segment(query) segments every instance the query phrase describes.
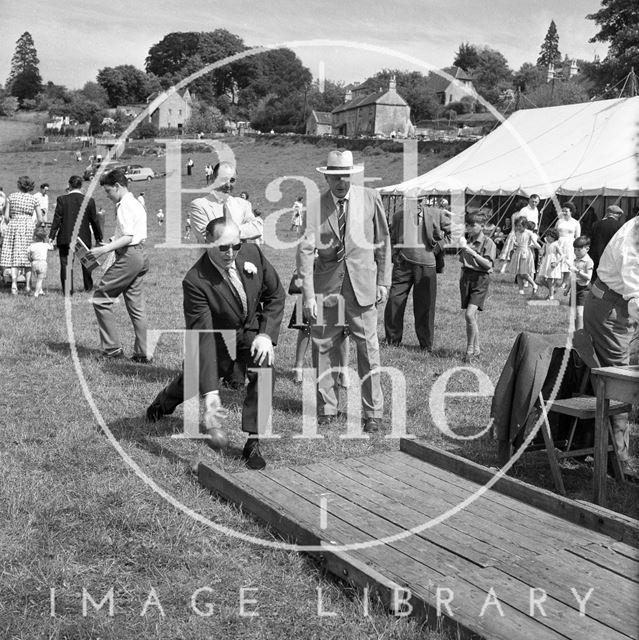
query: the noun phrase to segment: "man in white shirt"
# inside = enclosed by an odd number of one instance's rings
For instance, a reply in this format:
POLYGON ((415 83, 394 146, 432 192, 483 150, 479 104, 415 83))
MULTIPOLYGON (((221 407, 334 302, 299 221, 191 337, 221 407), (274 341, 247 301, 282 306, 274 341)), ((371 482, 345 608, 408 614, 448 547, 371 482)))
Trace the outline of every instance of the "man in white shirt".
POLYGON ((211 220, 227 215, 240 229, 240 237, 241 241, 260 239, 263 233, 263 221, 254 215, 249 201, 242 198, 234 197, 232 193, 236 179, 235 167, 227 162, 220 162, 213 169, 212 179, 213 189, 206 197, 197 198, 191 202, 189 209, 191 224, 196 240, 201 243, 205 242, 206 227, 211 220))
MULTIPOLYGON (((595 351, 602 366, 624 366, 629 364, 630 350, 630 341, 639 319, 639 217, 627 222, 617 231, 603 251, 597 271, 597 277, 584 304, 584 329, 591 337, 595 351)), ((624 467, 629 467, 629 427, 627 421, 627 414, 612 417, 614 435, 619 457, 624 467)))
MULTIPOLYGON (((42 221, 45 222, 47 221, 48 208, 49 204, 49 198, 48 194, 49 188, 49 183, 44 183, 40 185, 40 191, 34 194, 40 208, 42 215, 42 221)), ((35 213, 34 218, 35 220, 35 213)))
POLYGON ((147 354, 147 320, 142 291, 142 279, 148 270, 149 262, 144 246, 147 236, 146 211, 127 187, 128 181, 123 171, 115 169, 102 176, 101 183, 108 198, 116 204, 116 229, 114 238, 110 243, 92 249, 87 255, 97 258, 111 251, 115 252, 114 262, 106 271, 94 294, 93 300, 94 308, 99 327, 103 355, 108 358, 119 358, 124 356, 118 333, 116 316, 112 306, 119 295, 123 295, 127 311, 133 325, 135 336, 134 350, 132 360, 136 362, 147 363, 151 361, 147 354))
POLYGON ((539 215, 538 206, 541 198, 536 194, 531 194, 528 201, 528 204, 522 208, 511 217, 511 229, 514 229, 516 219, 524 215, 528 221, 532 221, 538 229, 539 225, 539 215))

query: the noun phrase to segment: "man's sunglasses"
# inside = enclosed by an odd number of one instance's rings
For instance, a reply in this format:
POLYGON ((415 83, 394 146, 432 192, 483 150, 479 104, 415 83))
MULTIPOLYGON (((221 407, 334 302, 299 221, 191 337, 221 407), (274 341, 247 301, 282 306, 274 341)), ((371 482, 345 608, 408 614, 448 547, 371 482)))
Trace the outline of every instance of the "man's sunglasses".
POLYGON ((239 244, 229 245, 218 245, 218 249, 223 253, 227 252, 231 249, 235 252, 239 251, 241 247, 241 243, 237 243, 239 244))

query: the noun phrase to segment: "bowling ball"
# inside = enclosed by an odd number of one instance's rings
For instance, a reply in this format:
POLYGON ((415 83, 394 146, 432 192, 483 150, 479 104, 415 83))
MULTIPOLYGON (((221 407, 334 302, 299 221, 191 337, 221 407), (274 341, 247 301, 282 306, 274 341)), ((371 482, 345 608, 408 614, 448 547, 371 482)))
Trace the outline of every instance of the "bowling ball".
POLYGON ((229 440, 227 435, 225 431, 220 428, 215 427, 206 430, 207 436, 206 442, 208 446, 215 450, 220 450, 224 449, 228 446, 229 440))

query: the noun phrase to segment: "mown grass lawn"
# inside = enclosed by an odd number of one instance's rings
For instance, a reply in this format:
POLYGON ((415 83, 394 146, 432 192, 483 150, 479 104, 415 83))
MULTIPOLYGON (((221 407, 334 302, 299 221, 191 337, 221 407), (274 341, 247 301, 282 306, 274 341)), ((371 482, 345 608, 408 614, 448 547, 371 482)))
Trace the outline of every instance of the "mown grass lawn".
MULTIPOLYGON (((310 561, 299 554, 266 548, 224 535, 193 521, 154 493, 133 471, 105 438, 84 393, 71 354, 64 298, 60 297, 56 255, 52 258, 45 298, 11 297, 7 289, 0 290, 0 354, 2 365, 0 464, 3 479, 0 488, 0 638, 41 638, 186 639, 199 638, 434 638, 411 621, 393 619, 377 606, 366 618, 358 595, 328 578, 310 561), (83 588, 98 602, 113 588, 114 615, 81 610, 83 588), (257 588, 244 596, 257 600, 258 617, 240 616, 240 589, 257 588), (211 589, 200 597, 200 608, 210 604, 211 617, 199 617, 191 610, 191 595, 203 586, 211 589), (333 617, 317 617, 318 589, 322 590, 322 609, 338 613, 333 617), (55 589, 55 617, 51 617, 51 589, 55 589)), ((186 466, 153 453, 159 444, 189 461, 204 458, 230 472, 244 469, 238 457, 244 440, 239 428, 241 394, 224 391, 222 400, 229 409, 230 450, 221 455, 198 443, 170 440, 167 435, 182 430, 181 411, 153 426, 144 421, 144 409, 181 364, 181 342, 174 334, 161 338, 151 366, 100 361, 96 321, 88 295, 80 293, 72 298, 68 315, 82 375, 94 406, 126 454, 169 495, 220 525, 272 541, 276 536, 237 508, 214 498, 195 483, 186 466)), ((446 436, 434 425, 428 399, 433 383, 446 372, 460 366, 465 344, 464 322, 458 304, 458 262, 450 255, 439 283, 436 354, 428 357, 416 348, 410 305, 407 311, 404 348, 382 348, 382 364, 403 371, 407 377, 407 432, 486 464, 496 463, 495 442, 486 437, 463 443, 446 436)), ((324 440, 293 439, 301 430, 301 397, 292 377, 296 333, 283 327, 276 353, 277 382, 274 400, 273 432, 281 437, 263 445, 269 465, 291 465, 397 448, 397 441, 379 436, 366 440, 344 440, 336 427, 320 430, 324 440)), ((495 384, 516 335, 522 331, 555 333, 567 330, 568 307, 528 307, 505 276, 495 276, 488 308, 481 317, 482 357, 478 365, 495 384)), ((323 184, 314 167, 324 163, 328 149, 299 144, 284 146, 238 141, 234 146, 239 168, 237 191, 246 190, 265 215, 292 203, 301 186, 294 180, 283 181, 281 202, 270 202, 264 195, 268 184, 277 177, 303 175, 323 184)), ((164 179, 132 186, 135 194, 144 189, 149 215, 149 249, 152 267, 144 283, 151 328, 182 329, 181 278, 199 254, 199 249, 170 250, 154 247, 163 240, 153 214, 165 203, 164 179)), ((26 172, 38 182, 49 181, 53 197, 62 193, 68 176, 79 171, 71 153, 0 154, 0 182, 8 192, 16 177, 26 172)), ((481 432, 488 422, 490 398, 447 402, 447 419, 454 432, 467 436, 481 432)), ((383 176, 382 185, 401 180, 401 154, 360 155, 370 176, 383 176)), ((545 459, 532 456, 515 467, 515 474, 543 486, 552 487, 545 459)), ((590 499, 591 474, 583 468, 563 474, 571 497, 590 499)), ((611 483, 609 487, 613 507, 636 517, 637 491, 611 483)), ((264 249, 287 285, 294 263, 294 250, 264 249)), ((468 371, 452 375, 448 391, 474 391, 478 382, 468 371)), ((204 186, 203 167, 212 154, 193 153, 197 171, 186 187, 204 186)), ((119 306, 124 344, 130 356, 133 337, 123 304, 119 306)), ((277 229, 281 240, 292 240, 285 215, 277 229)), ((389 381, 384 379, 388 426, 392 394, 389 381)), ((109 212, 113 211, 98 188, 95 199, 109 212)), ((420 157, 420 172, 435 161, 420 157)), ((148 164, 161 171, 161 160, 155 158, 148 164)), ((294 302, 289 298, 285 318, 286 324, 294 302)))

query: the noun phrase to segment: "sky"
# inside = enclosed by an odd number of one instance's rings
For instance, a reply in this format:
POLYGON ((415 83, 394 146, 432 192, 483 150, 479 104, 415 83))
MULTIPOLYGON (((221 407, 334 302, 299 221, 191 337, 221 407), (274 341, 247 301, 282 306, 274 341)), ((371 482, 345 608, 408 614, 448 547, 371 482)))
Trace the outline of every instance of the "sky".
POLYGON ((604 58, 607 46, 587 42, 597 31, 597 25, 584 16, 601 8, 600 0, 415 0, 267 0, 0 0, 2 23, 0 42, 0 82, 6 82, 17 39, 27 30, 31 33, 37 50, 43 79, 75 89, 94 79, 101 68, 127 64, 143 69, 148 50, 168 33, 179 31, 211 31, 221 27, 241 37, 248 47, 287 44, 315 76, 348 83, 362 81, 383 68, 426 71, 451 65, 459 45, 464 42, 491 47, 501 52, 515 71, 525 62, 535 62, 551 20, 557 24, 560 52, 571 57, 592 60, 595 53, 604 58))

